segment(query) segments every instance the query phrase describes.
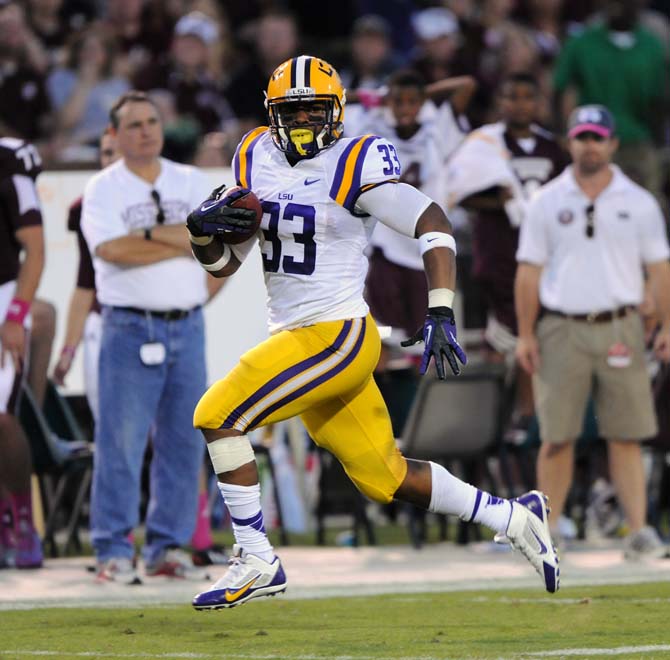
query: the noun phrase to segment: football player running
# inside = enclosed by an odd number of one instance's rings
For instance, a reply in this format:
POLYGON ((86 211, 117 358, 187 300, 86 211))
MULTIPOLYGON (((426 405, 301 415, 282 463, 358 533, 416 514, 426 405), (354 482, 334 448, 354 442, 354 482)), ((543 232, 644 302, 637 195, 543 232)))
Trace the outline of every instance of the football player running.
POLYGON ((448 219, 438 205, 412 186, 397 182, 402 172, 393 143, 374 135, 343 137, 345 93, 336 70, 320 58, 303 55, 282 63, 269 78, 266 102, 269 125, 249 132, 237 147, 233 165, 238 185, 253 190, 262 201, 263 215, 261 230, 243 244, 227 245, 215 235, 253 225, 255 211, 231 206, 237 194, 221 197, 219 188, 210 200, 190 214, 187 223, 196 258, 215 277, 228 277, 236 271, 256 241, 260 242, 268 298, 270 337, 244 355, 228 375, 211 386, 195 408, 194 423, 203 432, 221 492, 231 515, 236 542, 230 568, 210 589, 194 596, 195 609, 221 609, 284 591, 288 579, 266 535, 260 503, 260 485, 254 453, 247 434, 255 428, 299 415, 315 443, 335 455, 359 491, 380 504, 396 499, 486 525, 526 556, 550 593, 558 589, 558 561, 548 529, 546 497, 535 490, 514 500, 499 499, 460 480, 436 463, 405 459, 395 444, 388 412, 372 376, 380 351, 380 338, 362 295, 368 261, 363 252, 376 221, 418 240, 429 288, 425 324, 405 344, 425 342, 421 373, 425 373, 432 359, 439 378, 445 378, 445 362, 455 375, 467 358, 458 343, 452 307, 455 284, 455 244, 448 219))

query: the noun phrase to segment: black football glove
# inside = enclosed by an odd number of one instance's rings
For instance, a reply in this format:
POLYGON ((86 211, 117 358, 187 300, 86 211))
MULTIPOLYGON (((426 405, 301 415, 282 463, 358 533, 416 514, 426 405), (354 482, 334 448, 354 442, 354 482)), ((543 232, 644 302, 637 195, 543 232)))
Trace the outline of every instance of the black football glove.
POLYGON ((404 347, 412 346, 422 341, 425 343, 424 352, 420 367, 420 375, 425 374, 432 356, 436 366, 438 378, 442 380, 446 378, 443 358, 445 358, 455 376, 461 372, 455 357, 465 366, 467 358, 457 339, 457 332, 453 312, 449 307, 434 307, 428 309, 423 326, 411 337, 400 344, 404 347))
POLYGON ((257 220, 255 210, 230 206, 231 203, 245 196, 248 192, 243 189, 234 190, 230 195, 225 195, 226 186, 222 185, 214 189, 208 198, 189 214, 186 222, 189 232, 194 236, 202 236, 217 235, 227 233, 247 233, 257 220))

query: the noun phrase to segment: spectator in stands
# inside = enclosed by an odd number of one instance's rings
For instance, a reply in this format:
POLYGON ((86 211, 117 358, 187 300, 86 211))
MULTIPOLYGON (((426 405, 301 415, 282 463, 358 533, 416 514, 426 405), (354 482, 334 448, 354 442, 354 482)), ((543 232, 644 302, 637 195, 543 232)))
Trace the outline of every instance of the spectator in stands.
POLYGON ((41 566, 43 558, 41 544, 33 525, 32 512, 31 479, 32 467, 30 449, 17 417, 17 404, 21 383, 21 375, 28 357, 27 349, 31 302, 38 287, 44 264, 44 246, 41 209, 34 181, 42 168, 38 152, 32 145, 16 139, 2 138, 0 142, 0 280, 0 396, 0 567, 8 563, 19 568, 32 568, 41 566))
POLYGON ((290 13, 279 10, 272 10, 262 15, 255 26, 252 57, 231 79, 228 85, 226 94, 239 121, 243 132, 267 123, 267 116, 265 108, 263 91, 271 74, 278 65, 296 54, 298 47, 298 27, 295 17, 290 13))
POLYGON ((458 57, 461 40, 458 20, 454 14, 446 8, 432 7, 421 11, 415 14, 412 20, 412 24, 418 41, 418 54, 412 63, 412 67, 422 74, 427 83, 464 73, 463 63, 458 57))
POLYGON ((121 54, 119 58, 119 67, 129 79, 153 57, 156 57, 168 49, 171 38, 172 23, 165 10, 165 6, 173 3, 149 4, 144 0, 114 0, 106 3, 105 23, 118 42, 121 54))
POLYGON ((193 139, 189 144, 182 146, 181 161, 190 161, 194 156, 198 143, 207 132, 232 132, 232 142, 238 137, 235 116, 218 83, 209 72, 210 50, 218 38, 218 28, 216 22, 201 12, 195 11, 181 17, 176 24, 170 53, 165 55, 161 61, 151 63, 138 72, 133 82, 137 89, 150 91, 159 90, 167 94, 176 114, 173 130, 166 133, 167 143, 180 142, 180 130, 186 128, 193 139))
POLYGON ((492 122, 491 109, 495 107, 495 92, 504 78, 509 74, 521 71, 534 72, 528 57, 537 53, 532 40, 510 17, 515 4, 514 0, 482 0, 478 5, 478 10, 471 19, 463 25, 462 43, 460 57, 464 71, 475 76, 479 84, 477 92, 470 109, 469 116, 475 125, 492 122))
POLYGON ((528 30, 540 53, 542 64, 552 64, 560 51, 566 26, 562 19, 561 13, 564 5, 563 0, 526 0, 520 21, 528 30))
POLYGON ((45 84, 45 79, 40 63, 35 62, 33 45, 36 41, 26 24, 23 12, 18 4, 12 0, 0 0, 0 99, 0 134, 33 141, 46 138, 48 134, 50 105, 45 84))
POLYGON ((27 0, 27 18, 32 31, 40 42, 47 54, 49 67, 59 65, 63 62, 65 46, 69 35, 73 28, 81 28, 81 25, 74 26, 65 22, 63 14, 63 0, 27 0))
POLYGON ((605 5, 605 24, 589 28, 580 35, 568 40, 556 64, 554 82, 561 115, 566 118, 576 99, 577 104, 601 103, 610 108, 615 117, 620 145, 615 159, 628 176, 660 198, 660 166, 654 140, 667 113, 668 92, 667 79, 668 64, 663 47, 654 35, 639 24, 640 0, 613 0, 605 5))
POLYGON ((366 15, 357 19, 354 23, 352 31, 350 53, 351 60, 350 65, 342 69, 342 83, 349 89, 369 89, 373 90, 382 87, 391 72, 396 68, 398 63, 393 56, 390 35, 390 27, 383 17, 376 15, 366 15))
POLYGON ((568 121, 569 150, 574 164, 555 180, 540 188, 531 202, 521 231, 515 293, 519 332, 516 354, 522 367, 533 376, 542 443, 537 464, 538 484, 551 500, 550 525, 555 526, 562 511, 572 481, 575 438, 580 434, 586 402, 593 391, 600 434, 608 440, 609 471, 631 531, 624 544, 626 557, 661 556, 665 551, 655 530, 646 526, 646 485, 639 440, 654 436, 657 428, 644 352, 644 331, 637 307, 642 303, 644 291, 643 268, 648 272, 661 324, 653 346, 660 360, 670 362, 670 253, 662 213, 654 197, 609 163, 617 146, 613 116, 604 106, 582 106, 574 110, 568 121))
POLYGON ((73 36, 68 46, 65 65, 52 71, 47 81, 48 89, 52 105, 56 113, 56 129, 63 146, 59 155, 61 160, 93 161, 97 154, 97 142, 108 122, 109 111, 115 99, 131 87, 127 79, 117 74, 114 67, 116 49, 114 39, 106 28, 99 24, 93 24, 73 36))
MULTIPOLYGON (((486 358, 493 362, 513 361, 517 332, 514 302, 514 283, 520 224, 524 222, 525 208, 532 193, 561 172, 567 163, 567 157, 554 136, 535 123, 539 104, 539 83, 531 74, 516 74, 507 78, 498 89, 500 121, 480 128, 472 133, 450 162, 448 187, 451 207, 459 204, 469 211, 472 223, 473 274, 484 292, 488 308, 488 317, 485 338, 490 349, 486 358)), ((523 371, 517 374, 517 395, 507 440, 520 444, 524 442, 533 413, 533 400, 530 379, 523 371)))
MULTIPOLYGON (((70 207, 67 220, 67 229, 76 233, 79 252, 79 262, 75 289, 70 299, 64 341, 53 375, 54 382, 61 387, 70 369, 80 342, 84 339, 84 384, 86 396, 93 419, 97 422, 99 416, 98 395, 98 363, 102 330, 101 309, 95 293, 95 277, 92 259, 81 228, 82 198, 80 197, 70 207)), ((99 161, 102 170, 121 157, 116 147, 116 140, 108 128, 101 136, 99 146, 99 161)))
POLYGON ((204 454, 192 422, 192 411, 206 385, 202 305, 207 301, 207 287, 197 264, 192 260, 190 244, 183 224, 186 214, 208 194, 208 182, 196 169, 159 158, 164 141, 158 109, 144 93, 128 92, 114 104, 110 116, 121 159, 92 178, 84 192, 81 227, 94 260, 98 298, 102 306, 103 327, 99 363, 99 417, 95 433, 96 454, 91 505, 91 538, 99 565, 98 578, 132 584, 140 580, 132 563, 133 548, 126 536, 138 523, 141 467, 149 433, 152 428, 151 496, 146 522, 145 571, 148 576, 200 577, 190 558, 178 548, 190 540, 196 524, 198 476, 204 454))

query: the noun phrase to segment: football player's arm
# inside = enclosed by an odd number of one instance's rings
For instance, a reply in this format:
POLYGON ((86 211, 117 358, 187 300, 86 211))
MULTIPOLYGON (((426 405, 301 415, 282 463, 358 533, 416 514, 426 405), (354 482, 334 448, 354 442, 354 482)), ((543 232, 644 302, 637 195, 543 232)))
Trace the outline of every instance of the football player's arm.
POLYGON ((0 366, 4 366, 6 359, 12 358, 16 371, 20 370, 25 348, 25 332, 23 321, 35 296, 44 266, 44 245, 43 230, 41 225, 33 225, 17 229, 14 235, 20 244, 25 255, 18 274, 17 283, 10 309, 5 320, 0 327, 0 366))
POLYGON ((425 374, 432 359, 435 365, 439 379, 444 379, 446 375, 444 364, 445 358, 453 374, 460 374, 460 368, 456 359, 465 365, 467 358, 458 342, 455 321, 452 308, 455 294, 456 260, 456 246, 452 233, 451 225, 446 215, 440 207, 422 192, 407 184, 399 183, 388 183, 368 190, 360 195, 356 205, 388 226, 401 233, 418 239, 428 283, 428 309, 422 328, 400 345, 409 346, 423 341, 425 345, 419 373, 425 374))
POLYGON ((95 297, 95 280, 92 260, 88 246, 79 226, 79 219, 76 212, 71 210, 68 222, 68 227, 74 227, 77 233, 77 239, 79 250, 79 264, 76 287, 71 296, 66 323, 66 330, 64 342, 60 352, 58 361, 53 372, 53 380, 59 385, 63 385, 65 377, 71 368, 77 348, 82 338, 87 317, 93 305, 95 297))
POLYGON ((54 382, 58 385, 63 385, 66 376, 72 366, 77 348, 82 338, 87 317, 91 310, 95 296, 95 290, 78 286, 74 290, 70 299, 66 324, 66 330, 64 342, 52 375, 54 382))

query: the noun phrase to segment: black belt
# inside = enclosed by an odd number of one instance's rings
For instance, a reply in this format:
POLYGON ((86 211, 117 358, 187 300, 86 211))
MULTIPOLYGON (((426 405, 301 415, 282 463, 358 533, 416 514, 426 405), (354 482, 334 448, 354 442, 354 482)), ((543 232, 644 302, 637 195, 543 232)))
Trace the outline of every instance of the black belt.
POLYGON ((182 310, 178 309, 162 311, 146 310, 140 308, 130 307, 118 307, 111 307, 113 309, 145 316, 148 314, 152 317, 170 321, 173 320, 180 320, 186 318, 193 312, 199 310, 201 306, 197 306, 188 310, 182 310))
POLYGON ((555 310, 542 308, 542 315, 553 315, 577 321, 584 321, 590 323, 599 323, 606 322, 625 317, 629 311, 634 311, 636 307, 628 305, 613 310, 594 313, 578 314, 570 314, 555 310))

